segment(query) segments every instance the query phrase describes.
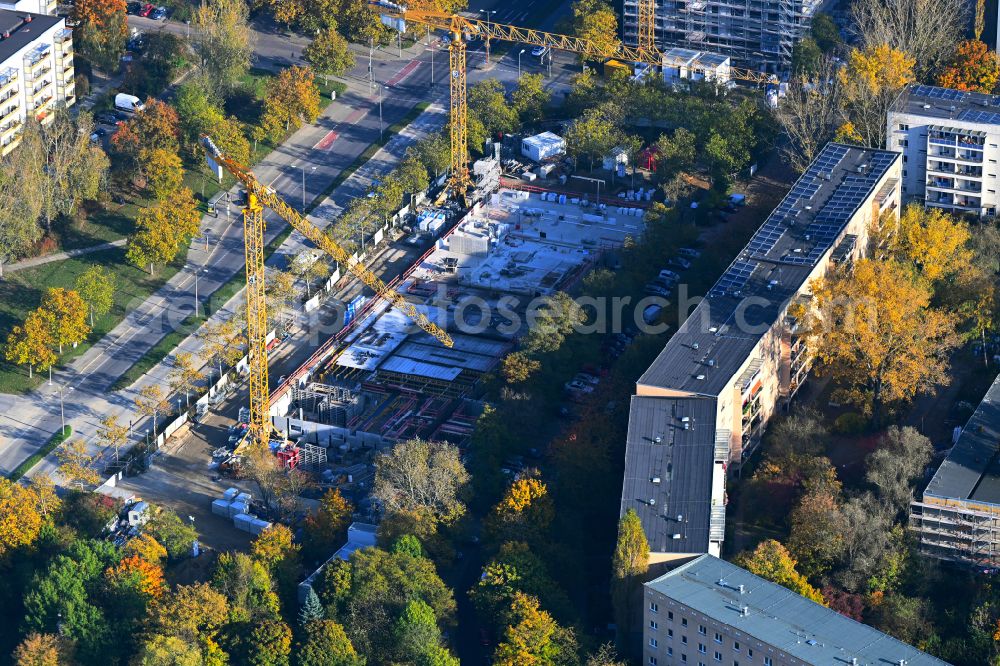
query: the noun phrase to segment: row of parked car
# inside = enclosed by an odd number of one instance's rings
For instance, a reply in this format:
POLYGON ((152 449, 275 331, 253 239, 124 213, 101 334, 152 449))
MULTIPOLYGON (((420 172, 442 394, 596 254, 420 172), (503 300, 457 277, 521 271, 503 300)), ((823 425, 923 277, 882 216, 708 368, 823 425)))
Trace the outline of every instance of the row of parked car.
POLYGON ((150 3, 144 3, 133 1, 127 3, 127 13, 130 15, 145 17, 155 20, 165 20, 167 16, 168 10, 165 6, 156 6, 150 3))
POLYGON ((668 268, 661 270, 656 278, 646 284, 644 292, 649 295, 666 298, 672 295, 674 287, 680 279, 678 272, 691 268, 691 260, 700 257, 701 253, 696 249, 684 247, 678 250, 678 256, 671 258, 667 263, 668 268))

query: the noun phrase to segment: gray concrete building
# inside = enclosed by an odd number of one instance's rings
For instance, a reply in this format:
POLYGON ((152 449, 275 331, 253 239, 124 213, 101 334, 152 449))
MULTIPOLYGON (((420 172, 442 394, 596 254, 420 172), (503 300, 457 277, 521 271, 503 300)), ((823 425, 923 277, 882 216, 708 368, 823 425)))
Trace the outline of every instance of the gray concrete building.
POLYGON ((650 544, 650 563, 657 564, 705 553, 720 554, 725 518, 725 478, 729 469, 737 469, 756 449, 769 419, 793 398, 809 373, 811 355, 788 310, 793 301, 809 297, 810 281, 824 275, 833 264, 862 256, 867 246, 868 228, 884 213, 899 210, 900 154, 830 143, 826 146, 707 294, 693 310, 638 381, 631 408, 620 511, 637 510, 650 544))
POLYGON ((643 661, 644 666, 800 666, 804 665, 885 666, 948 666, 944 662, 913 647, 716 557, 704 555, 644 584, 643 661))
MULTIPOLYGON (((821 4, 820 0, 659 0, 656 4, 655 43, 663 50, 674 47, 713 52, 731 57, 734 65, 775 73, 787 71, 790 67, 794 44, 808 33, 813 16, 821 4)), ((623 0, 623 30, 625 43, 635 44, 637 40, 637 0, 623 0)))

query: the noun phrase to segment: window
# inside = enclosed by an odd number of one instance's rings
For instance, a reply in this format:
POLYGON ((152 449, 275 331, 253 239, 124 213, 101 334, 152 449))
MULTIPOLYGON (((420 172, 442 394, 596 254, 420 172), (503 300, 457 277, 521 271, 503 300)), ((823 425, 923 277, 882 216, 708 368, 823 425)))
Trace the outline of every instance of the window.
POLYGON ((714 638, 715 642, 720 643, 722 643, 723 638, 721 634, 719 632, 715 632, 714 638))
POLYGON ((686 654, 682 654, 681 657, 681 661, 684 663, 688 662, 687 661, 687 656, 686 654))
POLYGON ((771 658, 766 656, 764 658, 764 666, 773 666, 773 663, 771 658))
POLYGON ((734 642, 733 650, 738 652, 739 650, 740 652, 740 643, 738 642, 734 642))
POLYGON ((902 172, 903 177, 906 177, 907 175, 907 170, 903 169, 902 172))
POLYGON ((674 617, 673 618, 673 613, 672 611, 668 611, 667 617, 668 615, 668 620, 673 621, 674 617))
POLYGON ((707 635, 707 629, 704 625, 699 625, 698 632, 702 635, 707 635))
POLYGON ((666 649, 667 651, 667 656, 672 656, 673 654, 673 648, 668 646, 666 649))
POLYGON ((651 630, 655 630, 654 631, 658 629, 658 623, 654 620, 650 620, 649 625, 651 630))
POLYGON ((668 628, 667 632, 668 638, 672 638, 673 636, 673 630, 668 628))
POLYGON ((706 654, 707 653, 707 649, 705 645, 700 643, 698 645, 698 652, 702 654, 706 654))
POLYGON ((753 657, 753 652, 752 648, 748 648, 747 653, 748 653, 748 657, 751 658, 753 657))
POLYGON ((649 646, 653 648, 657 648, 658 646, 658 642, 656 638, 650 638, 649 641, 649 646))
POLYGON ((687 636, 685 635, 684 634, 681 638, 681 640, 682 644, 687 645, 687 636))
POLYGON ((899 130, 904 131, 910 130, 908 124, 899 124, 899 130))
POLYGON ((908 158, 907 157, 905 154, 903 157, 903 163, 906 163, 908 158))
POLYGON ((658 613, 658 604, 655 602, 650 602, 649 608, 652 613, 658 613))
POLYGON ((657 666, 657 658, 654 656, 650 656, 649 659, 649 666, 657 666))
POLYGON ((722 656, 721 652, 717 651, 714 654, 714 656, 715 660, 721 662, 722 660, 722 656))
POLYGON ((681 618, 682 627, 687 627, 688 623, 686 618, 681 618))

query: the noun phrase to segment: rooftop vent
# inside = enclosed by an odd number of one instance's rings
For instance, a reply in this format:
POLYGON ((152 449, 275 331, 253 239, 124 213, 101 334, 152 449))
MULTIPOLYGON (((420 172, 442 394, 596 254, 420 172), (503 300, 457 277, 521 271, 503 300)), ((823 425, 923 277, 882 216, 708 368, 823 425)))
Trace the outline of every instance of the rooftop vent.
POLYGON ((718 327, 714 326, 710 327, 709 328, 709 332, 714 333, 718 332, 718 327))
POLYGON ((649 505, 654 506, 656 505, 656 501, 655 498, 650 498, 648 501, 649 505))
POLYGON ((680 418, 680 420, 682 423, 686 423, 690 421, 690 417, 686 416, 684 416, 680 418))
POLYGON ((699 343, 695 342, 690 346, 695 350, 698 350, 700 347, 699 343))
POLYGON ((738 590, 740 594, 746 593, 745 592, 745 586, 744 584, 740 584, 738 587, 738 590))
POLYGON ((858 666, 859 662, 857 657, 852 657, 851 660, 851 665, 854 666, 858 666))
POLYGON ((956 110, 956 106, 954 105, 950 105, 949 108, 949 110, 953 112, 956 110))
POLYGON ((717 580, 717 585, 725 587, 726 586, 726 582, 724 578, 721 578, 717 580))
POLYGON ((930 109, 931 107, 931 105, 926 103, 924 104, 923 105, 923 109, 930 109))
POLYGON ((715 367, 716 363, 715 359, 708 359, 707 363, 709 366, 710 367, 715 367))
POLYGON ((680 539, 682 538, 682 534, 678 533, 674 533, 671 538, 674 539, 680 539))
POLYGON ((705 375, 703 374, 699 374, 695 376, 695 379, 701 381, 705 380, 705 375))
POLYGON ((656 476, 654 476, 653 478, 652 476, 651 482, 654 484, 659 484, 661 481, 660 477, 656 476))
POLYGON ((677 514, 676 520, 678 521, 676 522, 683 522, 683 514, 677 514))
POLYGON ((740 616, 743 617, 747 617, 749 614, 749 610, 750 610, 748 606, 742 606, 740 609, 740 616))
POLYGON ((654 437, 653 440, 655 444, 661 444, 662 442, 662 436, 657 435, 657 436, 654 437))
POLYGON ((818 642, 814 639, 810 639, 806 641, 806 643, 807 645, 814 646, 818 644, 818 642))

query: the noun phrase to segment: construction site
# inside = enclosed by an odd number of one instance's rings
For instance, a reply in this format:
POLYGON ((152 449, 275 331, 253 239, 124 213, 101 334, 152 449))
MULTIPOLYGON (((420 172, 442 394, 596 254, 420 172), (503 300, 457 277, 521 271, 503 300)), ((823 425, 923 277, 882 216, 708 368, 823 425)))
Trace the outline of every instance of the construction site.
POLYGON ((419 437, 463 445, 483 407, 478 400, 480 379, 494 371, 503 357, 527 329, 526 310, 538 306, 537 298, 571 288, 610 251, 643 233, 642 208, 592 203, 585 198, 541 190, 528 191, 502 188, 486 196, 459 219, 392 286, 425 316, 450 334, 453 345, 446 347, 417 327, 398 309, 381 300, 369 301, 350 326, 333 337, 272 396, 272 424, 302 448, 306 444, 327 448, 332 461, 342 460, 351 451, 379 449, 406 438, 419 437))

